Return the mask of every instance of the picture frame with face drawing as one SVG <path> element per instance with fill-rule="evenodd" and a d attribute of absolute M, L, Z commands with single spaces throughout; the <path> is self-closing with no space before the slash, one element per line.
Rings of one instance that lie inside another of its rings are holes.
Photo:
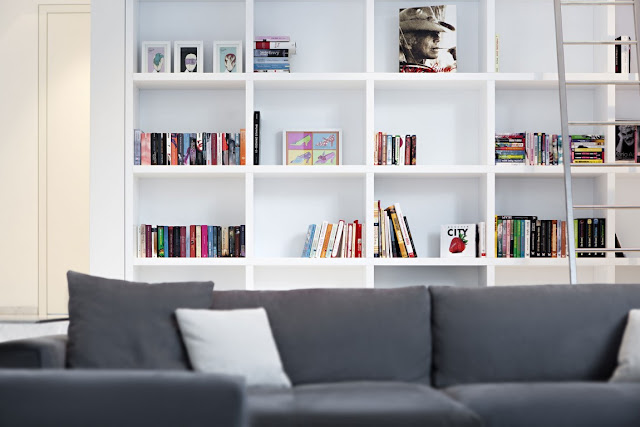
<path fill-rule="evenodd" d="M 216 41 L 213 46 L 213 73 L 243 73 L 243 68 L 242 41 Z"/>
<path fill-rule="evenodd" d="M 287 130 L 283 131 L 283 165 L 338 165 L 342 164 L 342 129 L 319 129 L 317 130 Z"/>
<path fill-rule="evenodd" d="M 203 64 L 203 41 L 174 41 L 174 73 L 204 73 Z"/>
<path fill-rule="evenodd" d="M 140 71 L 143 73 L 171 73 L 171 43 L 168 41 L 143 41 L 141 47 L 140 64 Z"/>

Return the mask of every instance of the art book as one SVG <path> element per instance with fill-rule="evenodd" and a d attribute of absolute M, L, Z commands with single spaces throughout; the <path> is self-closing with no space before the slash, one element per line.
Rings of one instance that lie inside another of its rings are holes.
<path fill-rule="evenodd" d="M 439 5 L 400 9 L 399 14 L 399 73 L 455 72 L 457 68 L 456 5 Z"/>
<path fill-rule="evenodd" d="M 341 136 L 341 130 L 315 130 L 311 131 L 283 131 L 283 163 L 286 165 L 339 165 L 342 163 Z"/>
<path fill-rule="evenodd" d="M 476 224 L 455 224 L 451 225 L 441 225 L 441 244 L 440 255 L 442 258 L 453 257 L 476 257 Z"/>

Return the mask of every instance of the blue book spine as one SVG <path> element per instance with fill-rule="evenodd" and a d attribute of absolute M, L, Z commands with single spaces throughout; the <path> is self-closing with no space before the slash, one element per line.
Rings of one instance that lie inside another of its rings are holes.
<path fill-rule="evenodd" d="M 310 258 L 311 241 L 314 235 L 315 229 L 315 224 L 310 224 L 308 230 L 307 235 L 304 247 L 302 253 L 301 257 L 306 258 Z"/>
<path fill-rule="evenodd" d="M 141 130 L 139 129 L 135 129 L 134 132 L 134 165 L 141 165 Z"/>
<path fill-rule="evenodd" d="M 235 152 L 236 165 L 240 165 L 240 133 L 236 133 L 236 139 Z"/>
<path fill-rule="evenodd" d="M 288 57 L 289 55 L 289 50 L 287 49 L 254 49 L 254 57 Z"/>
<path fill-rule="evenodd" d="M 279 69 L 288 70 L 290 69 L 290 65 L 288 63 L 276 64 L 254 63 L 254 70 L 272 70 Z"/>
<path fill-rule="evenodd" d="M 254 57 L 254 64 L 289 64 L 289 58 L 287 57 Z"/>
<path fill-rule="evenodd" d="M 208 257 L 213 257 L 213 226 L 209 226 L 207 227 L 208 235 Z"/>
<path fill-rule="evenodd" d="M 169 248 L 168 244 L 169 240 L 168 235 L 169 237 L 169 230 L 168 226 L 164 226 L 163 229 L 164 229 L 164 233 L 165 245 L 164 243 L 165 248 L 164 253 L 164 257 L 167 258 L 169 257 Z"/>
<path fill-rule="evenodd" d="M 190 226 L 187 225 L 186 228 L 186 237 L 185 252 L 185 256 L 186 258 L 190 258 L 191 257 L 190 250 Z"/>
<path fill-rule="evenodd" d="M 213 252 L 213 257 L 218 257 L 217 245 L 218 239 L 217 232 L 217 228 L 218 227 L 214 226 L 212 228 L 212 242 L 213 248 L 212 246 Z"/>
<path fill-rule="evenodd" d="M 241 245 L 240 254 L 241 257 L 245 257 L 245 225 L 241 225 L 240 227 L 240 231 L 241 235 L 240 240 Z"/>

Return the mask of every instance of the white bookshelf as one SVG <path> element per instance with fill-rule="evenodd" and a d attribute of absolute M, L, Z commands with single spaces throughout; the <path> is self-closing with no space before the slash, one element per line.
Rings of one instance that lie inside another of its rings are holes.
<path fill-rule="evenodd" d="M 419 7 L 431 2 L 395 0 L 299 1 L 284 0 L 204 1 L 127 0 L 126 45 L 125 278 L 148 281 L 212 279 L 219 289 L 282 289 L 320 287 L 394 287 L 417 284 L 473 286 L 569 282 L 567 259 L 495 259 L 493 227 L 495 215 L 534 215 L 550 219 L 563 218 L 562 167 L 494 165 L 493 135 L 497 132 L 528 131 L 560 132 L 560 127 L 552 1 L 548 0 L 459 0 L 434 3 L 457 5 L 458 72 L 449 74 L 397 74 L 397 14 L 400 7 Z M 254 165 L 249 142 L 246 166 L 133 166 L 133 128 L 149 132 L 236 131 L 243 127 L 252 142 L 253 110 L 261 111 L 261 165 Z M 135 226 L 141 223 L 181 225 L 197 224 L 246 225 L 246 258 L 145 259 L 135 258 Z M 298 43 L 297 54 L 291 58 L 292 74 L 212 74 L 213 40 L 244 40 L 244 70 L 253 70 L 253 34 L 286 34 Z M 343 130 L 343 165 L 319 168 L 281 166 L 282 129 L 338 127 Z M 640 203 L 640 167 L 586 167 L 574 169 L 574 200 L 578 203 Z M 361 220 L 364 224 L 364 259 L 299 259 L 309 223 Z M 630 118 L 640 109 L 640 94 L 629 87 L 579 86 L 568 90 L 570 117 L 580 120 Z M 139 74 L 140 43 L 146 40 L 204 40 L 204 74 Z M 387 204 L 399 202 L 408 217 L 419 259 L 382 259 L 373 257 L 372 204 L 378 199 Z M 612 7 L 587 7 L 568 10 L 564 25 L 567 39 L 611 39 L 633 27 Z M 441 224 L 487 222 L 488 258 L 448 259 L 439 257 L 439 232 Z M 635 77 L 613 74 L 613 47 L 570 47 L 566 54 L 570 80 L 629 80 Z M 418 166 L 373 166 L 373 135 L 378 131 L 418 135 Z M 578 259 L 579 282 L 632 282 L 640 272 L 640 258 L 615 258 L 613 252 L 602 259 Z M 582 212 L 586 216 L 606 216 L 608 243 L 617 233 L 624 247 L 640 245 L 640 233 L 631 212 Z M 614 158 L 614 129 L 589 127 L 571 131 L 606 134 L 609 162 Z M 495 34 L 500 35 L 499 72 L 495 72 Z"/>

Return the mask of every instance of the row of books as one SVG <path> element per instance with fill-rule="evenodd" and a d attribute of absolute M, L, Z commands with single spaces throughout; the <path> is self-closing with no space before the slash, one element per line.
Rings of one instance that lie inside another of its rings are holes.
<path fill-rule="evenodd" d="M 254 72 L 281 72 L 290 73 L 290 67 L 289 56 L 295 53 L 296 46 L 296 42 L 291 42 L 289 36 L 257 36 L 254 40 Z"/>
<path fill-rule="evenodd" d="M 137 253 L 138 258 L 205 258 L 228 257 L 245 257 L 245 225 L 235 226 L 215 226 L 201 225 L 179 226 L 167 226 L 142 224 L 138 226 Z"/>
<path fill-rule="evenodd" d="M 377 132 L 374 137 L 374 165 L 416 165 L 416 135 L 406 135 L 404 139 L 399 135 L 392 135 L 381 132 Z"/>
<path fill-rule="evenodd" d="M 628 74 L 630 73 L 631 63 L 631 44 L 616 44 L 615 47 L 615 73 Z M 631 41 L 631 37 L 627 35 L 628 36 L 619 36 L 614 40 L 629 42 L 627 41 Z"/>
<path fill-rule="evenodd" d="M 440 251 L 441 258 L 464 257 L 471 257 L 486 258 L 486 225 L 483 221 L 477 224 L 453 224 L 441 226 Z"/>
<path fill-rule="evenodd" d="M 554 258 L 566 258 L 568 251 L 568 237 L 567 222 L 562 220 L 546 220 L 540 219 L 536 216 L 496 216 L 495 233 L 496 244 L 495 253 L 496 258 L 535 258 L 539 257 Z M 582 218 L 574 220 L 575 248 L 604 248 L 606 243 L 606 222 L 604 218 Z M 577 254 L 578 257 L 605 257 L 604 252 L 582 252 Z"/>
<path fill-rule="evenodd" d="M 527 133 L 495 134 L 495 163 L 498 164 L 510 163 L 532 165 L 555 165 L 562 164 L 563 160 L 562 147 L 562 136 L 554 134 L 536 133 Z"/>
<path fill-rule="evenodd" d="M 136 128 L 134 132 L 134 165 L 246 165 L 245 148 L 245 130 L 241 129 L 239 133 L 211 133 L 207 132 L 189 133 L 146 133 Z"/>
<path fill-rule="evenodd" d="M 306 258 L 362 258 L 363 239 L 362 224 L 357 220 L 352 223 L 346 223 L 341 219 L 336 225 L 324 220 L 322 224 L 313 224 L 309 225 L 306 238 L 301 257 Z"/>
<path fill-rule="evenodd" d="M 572 163 L 605 163 L 605 140 L 604 135 L 570 135 L 571 145 L 571 159 Z"/>
<path fill-rule="evenodd" d="M 379 199 L 374 205 L 374 257 L 389 258 L 412 258 L 418 256 L 415 247 L 411 234 L 407 218 L 403 214 L 398 202 L 382 210 L 382 205 Z"/>

